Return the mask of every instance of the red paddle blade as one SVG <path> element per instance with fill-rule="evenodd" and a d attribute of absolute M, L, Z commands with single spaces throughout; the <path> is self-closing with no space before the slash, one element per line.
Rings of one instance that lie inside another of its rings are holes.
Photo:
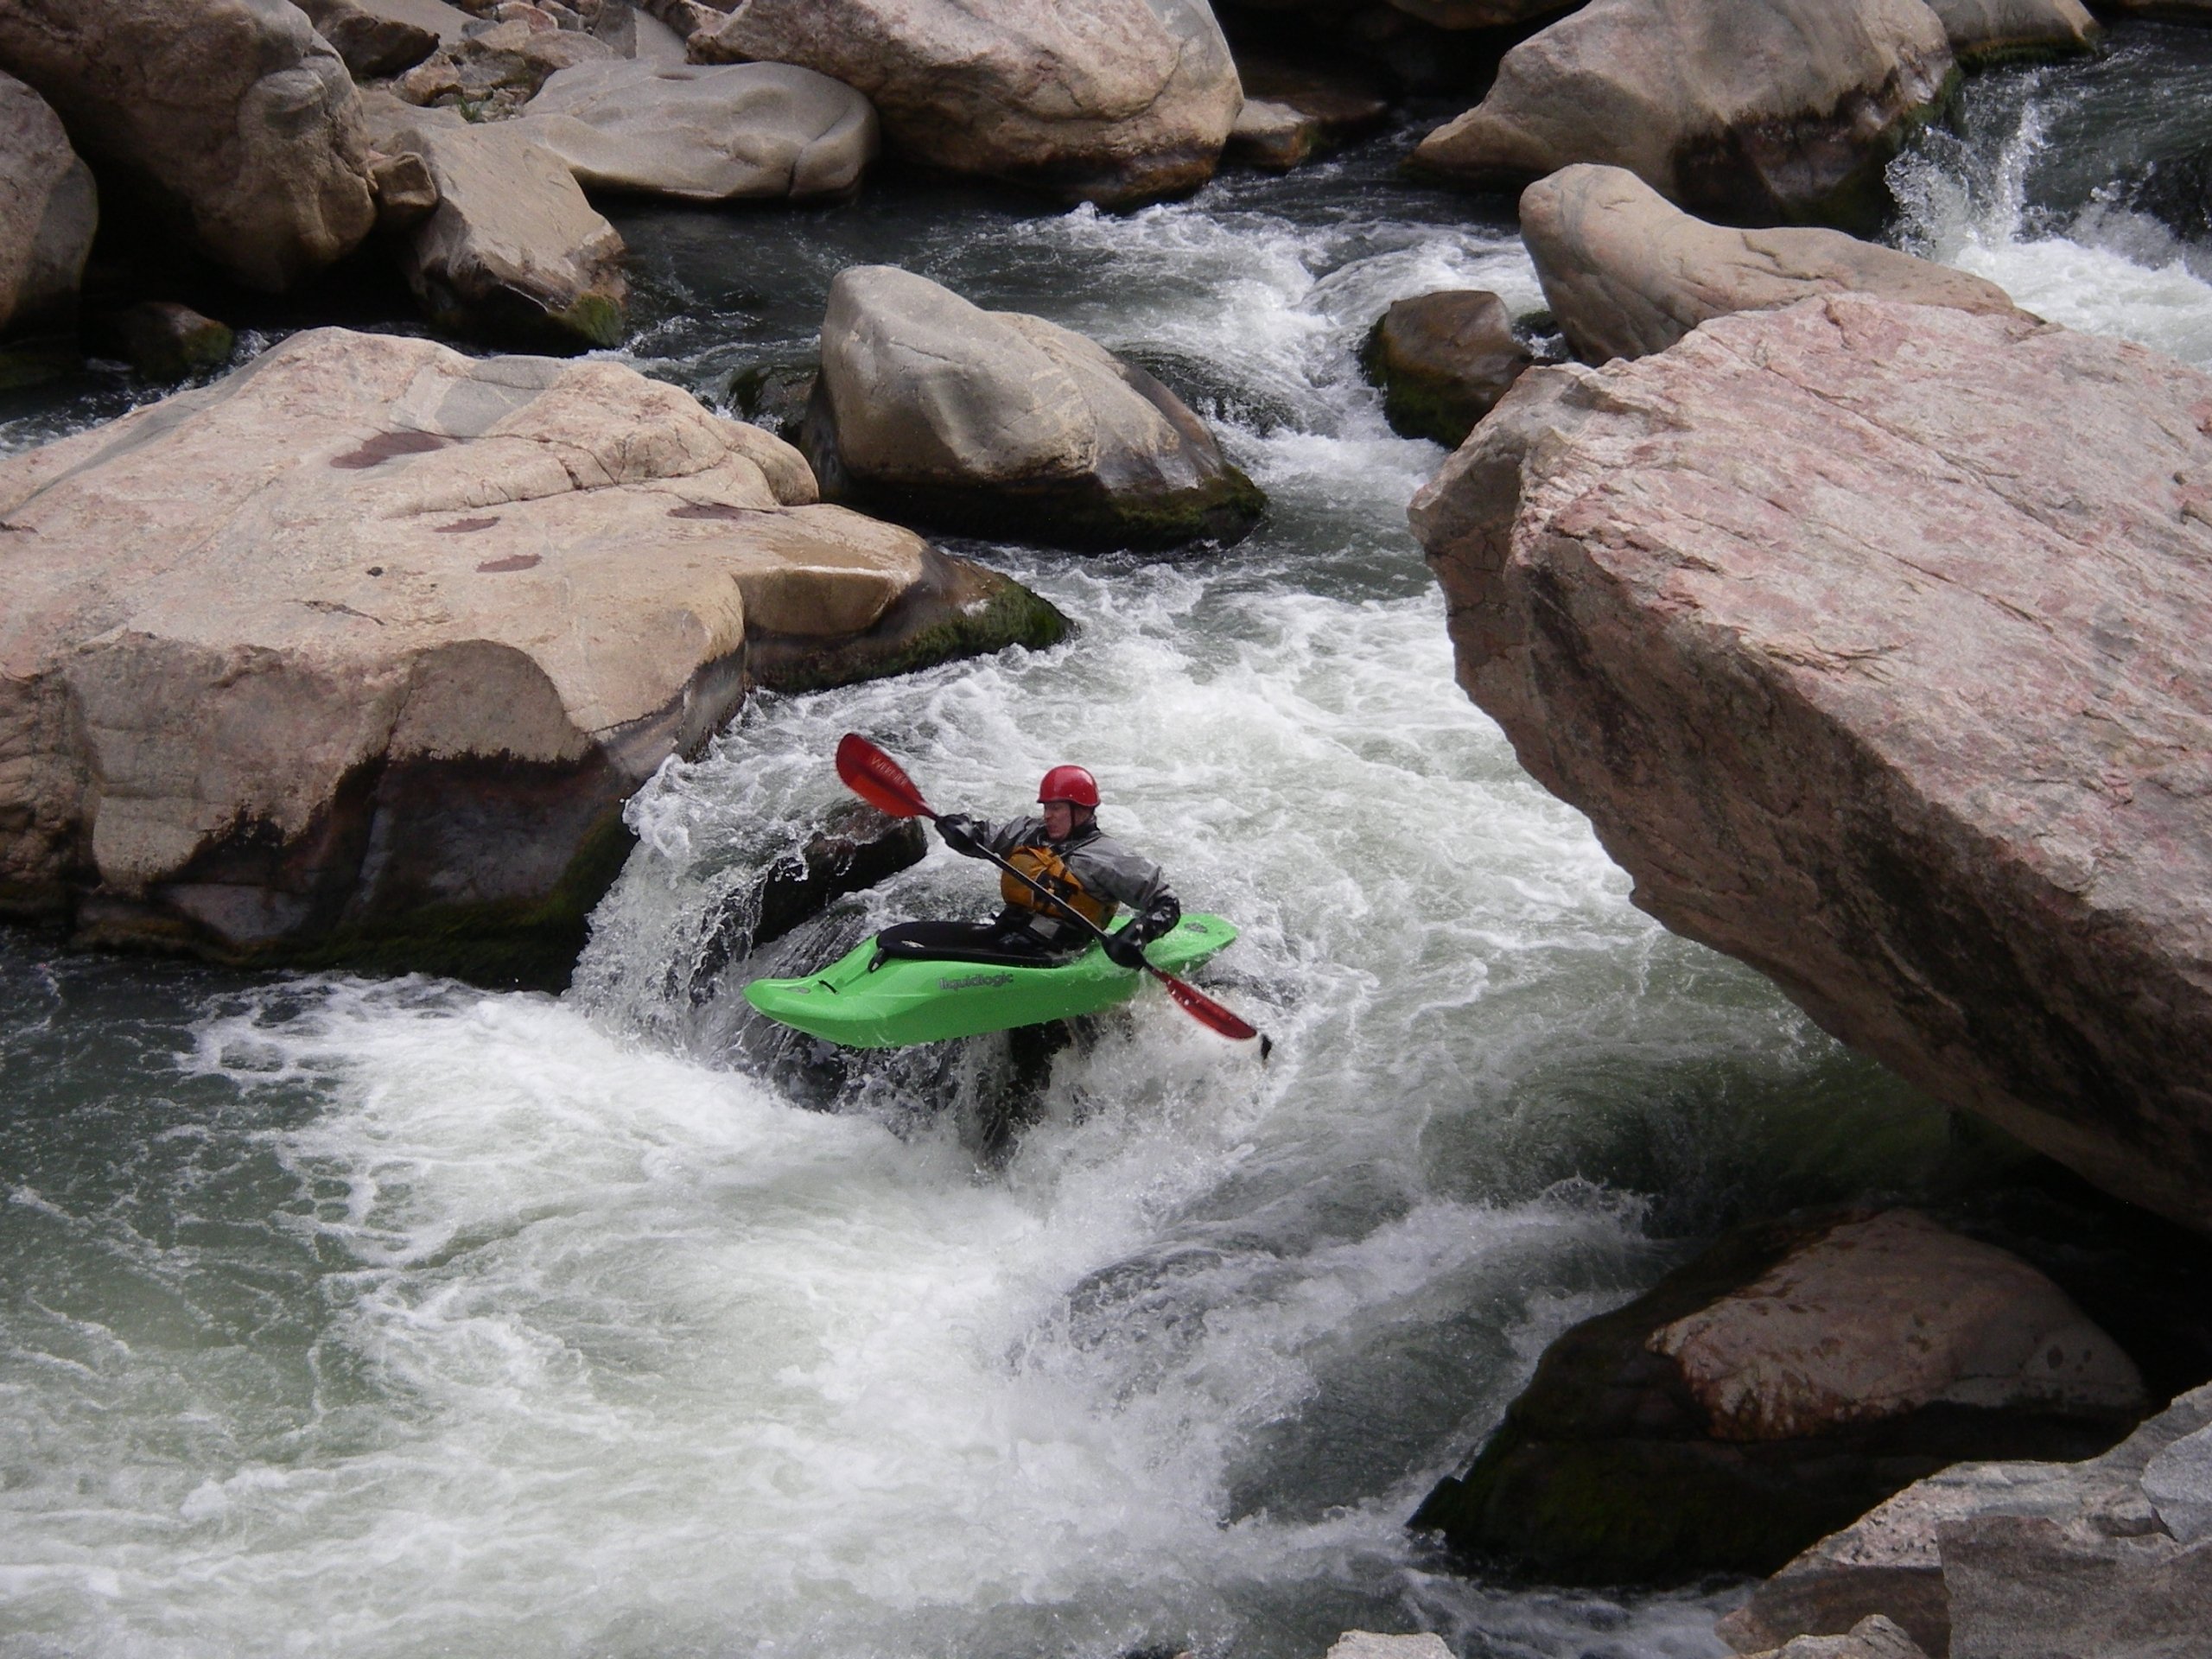
<path fill-rule="evenodd" d="M 1247 1040 L 1261 1036 L 1256 1028 L 1191 986 L 1155 967 L 1148 970 L 1164 985 L 1172 999 L 1183 1009 L 1220 1034 L 1233 1040 Z"/>
<path fill-rule="evenodd" d="M 882 811 L 897 817 L 936 817 L 910 779 L 889 755 L 858 734 L 848 733 L 840 739 L 834 762 L 840 779 L 855 792 Z"/>

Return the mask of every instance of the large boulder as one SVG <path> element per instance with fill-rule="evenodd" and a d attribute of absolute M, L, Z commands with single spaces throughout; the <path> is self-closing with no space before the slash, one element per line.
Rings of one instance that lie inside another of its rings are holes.
<path fill-rule="evenodd" d="M 2079 0 L 1926 0 L 1943 24 L 1955 56 L 1962 66 L 1982 67 L 1999 62 L 2071 55 L 2093 50 L 2101 33 L 2094 19 Z"/>
<path fill-rule="evenodd" d="M 1690 210 L 1729 222 L 1872 225 L 1889 201 L 1882 171 L 1905 135 L 1947 99 L 1956 71 L 1942 24 L 1921 0 L 1595 0 L 1509 51 L 1489 93 L 1478 106 L 1425 138 L 1410 159 L 1420 173 L 1476 188 L 1514 189 L 1577 162 L 1625 168 Z"/>
<path fill-rule="evenodd" d="M 1460 680 L 1542 784 L 1586 813 L 1643 907 L 1675 931 L 1758 966 L 1828 1032 L 1884 1061 L 1941 1102 L 1979 1113 L 2112 1192 L 2202 1230 L 2212 1222 L 2212 712 L 2203 624 L 2212 596 L 2212 378 L 2131 344 L 2073 334 L 2019 314 L 1980 315 L 1845 294 L 1712 321 L 1663 353 L 1605 366 L 1533 369 L 1414 499 L 1410 517 L 1446 593 Z"/>
<path fill-rule="evenodd" d="M 982 8 L 957 0 L 741 0 L 717 27 L 691 36 L 691 56 L 704 61 L 760 60 L 801 64 L 860 90 L 880 113 L 887 147 L 904 160 L 1043 188 L 1061 197 L 1122 207 L 1196 189 L 1210 177 L 1243 103 L 1236 69 L 1206 0 L 1088 0 L 1082 5 L 1024 0 Z"/>
<path fill-rule="evenodd" d="M 552 75 L 518 121 L 532 139 L 558 156 L 586 189 L 658 195 L 699 201 L 765 199 L 815 200 L 845 196 L 855 189 L 878 145 L 878 121 L 867 100 L 850 88 L 810 70 L 782 64 L 706 66 L 615 59 L 581 64 Z"/>
<path fill-rule="evenodd" d="M 1499 296 L 1484 290 L 1459 289 L 1414 296 L 1394 302 L 1373 329 L 1363 351 L 1363 365 L 1370 378 L 1385 389 L 1385 416 L 1394 431 L 1456 447 L 1533 361 L 1532 353 L 1514 333 L 1510 316 Z"/>
<path fill-rule="evenodd" d="M 1912 1481 L 1961 1458 L 1998 1454 L 2079 1456 L 2108 1446 L 2135 1422 L 2145 1402 L 2136 1366 L 2051 1281 L 2019 1259 L 1904 1211 L 1763 1224 L 1726 1239 L 1629 1306 L 1573 1328 L 1548 1349 L 1531 1382 L 1464 1477 L 1442 1482 L 1414 1517 L 1471 1557 L 1517 1562 L 1551 1580 L 1673 1581 L 1714 1572 L 1767 1571 Z"/>
<path fill-rule="evenodd" d="M 832 282 L 822 334 L 822 366 L 799 439 L 828 495 L 908 521 L 1074 547 L 1166 547 L 1201 538 L 1233 542 L 1251 528 L 1264 503 L 1255 486 L 1225 459 L 1205 424 L 1155 379 L 1083 336 L 1034 316 L 982 310 L 930 280 L 891 266 L 850 267 Z"/>
<path fill-rule="evenodd" d="M 664 758 L 702 744 L 740 704 L 748 681 L 783 683 L 751 660 L 761 640 L 803 670 L 811 652 L 865 673 L 1008 642 L 976 626 L 990 606 L 1049 625 L 1050 608 L 895 528 L 818 504 L 805 463 L 788 445 L 613 362 L 466 357 L 429 341 L 329 330 L 298 334 L 227 378 L 0 465 L 0 548 L 10 598 L 0 624 L 0 914 L 65 921 L 80 941 L 183 949 L 233 962 L 350 962 L 545 984 L 565 977 L 589 911 L 626 851 L 621 803 Z M 988 592 L 965 609 L 925 598 L 963 584 Z"/>
<path fill-rule="evenodd" d="M 0 73 L 0 336 L 68 325 L 73 319 L 81 276 L 97 226 L 97 193 L 91 171 L 71 149 L 61 123 L 44 100 L 21 81 Z"/>
<path fill-rule="evenodd" d="M 536 348 L 569 351 L 614 345 L 621 336 L 627 296 L 624 245 L 611 224 L 591 206 L 564 162 L 518 124 L 475 124 L 442 110 L 414 111 L 379 95 L 368 105 L 378 148 L 389 156 L 418 156 L 427 171 L 436 205 L 406 233 L 401 266 L 430 320 L 455 334 Z"/>
<path fill-rule="evenodd" d="M 2015 308 L 2005 291 L 1985 279 L 1825 228 L 1741 230 L 1710 225 L 1677 209 L 1635 175 L 1618 168 L 1580 163 L 1535 182 L 1521 194 L 1522 234 L 1558 325 L 1580 358 L 1593 363 L 1662 351 L 1705 321 L 1733 312 L 1776 308 L 1821 294 L 1848 290 L 1977 312 L 2006 312 Z"/>
<path fill-rule="evenodd" d="M 0 7 L 0 66 L 35 88 L 59 112 L 79 152 L 114 169 L 169 213 L 201 251 L 243 283 L 276 290 L 352 250 L 374 222 L 356 92 L 342 61 L 288 0 L 12 0 Z"/>
<path fill-rule="evenodd" d="M 1841 1631 L 1876 1616 L 1895 1622 L 1935 1659 L 2177 1659 L 2203 1652 L 2212 1604 L 2212 1543 L 2200 1508 L 2176 1489 L 2212 1477 L 2212 1385 L 2183 1395 L 2110 1452 L 2083 1462 L 1981 1462 L 1963 1464 L 1920 1481 L 1792 1560 L 1720 1623 L 1719 1633 L 1741 1653 L 1773 1648 L 1786 1641 Z"/>

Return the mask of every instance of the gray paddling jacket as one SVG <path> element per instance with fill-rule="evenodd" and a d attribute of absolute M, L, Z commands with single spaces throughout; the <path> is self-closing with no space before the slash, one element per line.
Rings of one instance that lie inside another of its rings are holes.
<path fill-rule="evenodd" d="M 1062 885 L 1061 874 L 1051 868 L 1054 861 L 1080 891 L 1065 895 L 1102 925 L 1111 920 L 1123 904 L 1139 918 L 1132 926 L 1164 917 L 1166 925 L 1149 930 L 1145 937 L 1155 937 L 1179 919 L 1181 908 L 1160 866 L 1122 842 L 1100 832 L 1093 822 L 1082 826 L 1063 843 L 1050 841 L 1042 817 L 1031 815 L 1000 824 L 986 823 L 976 826 L 976 840 L 1001 856 L 1043 876 L 1057 892 Z M 1079 926 L 1009 877 L 1001 877 L 1001 892 L 1009 903 L 998 919 L 1001 925 L 1020 926 L 1047 943 L 1058 943 L 1083 933 Z M 1017 852 L 1046 854 L 1048 858 L 1015 857 Z"/>

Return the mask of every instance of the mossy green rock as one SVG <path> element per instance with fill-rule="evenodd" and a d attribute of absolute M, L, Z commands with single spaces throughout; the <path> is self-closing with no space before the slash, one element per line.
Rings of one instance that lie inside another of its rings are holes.
<path fill-rule="evenodd" d="M 1510 316 L 1499 296 L 1482 290 L 1447 290 L 1395 302 L 1370 332 L 1361 358 L 1366 374 L 1385 391 L 1385 415 L 1393 430 L 1403 436 L 1426 438 L 1455 448 L 1535 359 L 1513 332 Z"/>

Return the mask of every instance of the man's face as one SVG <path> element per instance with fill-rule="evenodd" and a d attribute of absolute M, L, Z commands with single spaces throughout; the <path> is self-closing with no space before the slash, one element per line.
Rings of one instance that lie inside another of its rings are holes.
<path fill-rule="evenodd" d="M 1065 840 L 1071 833 L 1077 810 L 1068 802 L 1052 802 L 1042 804 L 1042 817 L 1048 837 L 1055 841 Z"/>

